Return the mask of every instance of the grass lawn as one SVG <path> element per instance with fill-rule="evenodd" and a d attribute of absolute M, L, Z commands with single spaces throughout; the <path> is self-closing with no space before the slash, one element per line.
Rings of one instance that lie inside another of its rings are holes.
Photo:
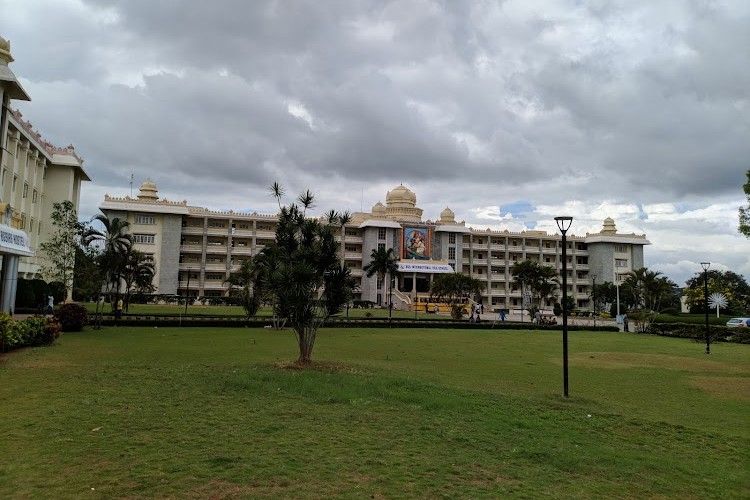
<path fill-rule="evenodd" d="M 187 311 L 187 315 L 202 316 L 245 316 L 244 310 L 241 306 L 189 305 Z M 131 304 L 127 313 L 145 315 L 176 315 L 185 314 L 185 306 L 159 304 Z M 393 318 L 415 319 L 415 318 L 432 320 L 439 319 L 451 319 L 449 315 L 418 312 L 415 317 L 415 312 L 395 310 L 391 312 Z M 362 318 L 369 314 L 375 318 L 388 318 L 388 310 L 383 308 L 359 309 L 349 308 L 348 316 L 354 318 Z M 272 316 L 272 311 L 270 307 L 262 307 L 257 312 L 257 316 Z M 93 302 L 83 303 L 90 315 L 95 312 L 97 305 Z M 112 303 L 104 303 L 104 313 L 112 312 Z M 347 312 L 345 310 L 335 317 L 347 318 Z"/>
<path fill-rule="evenodd" d="M 604 332 L 573 332 L 570 336 L 570 400 L 563 400 L 560 332 L 543 332 L 406 329 L 328 329 L 320 332 L 314 355 L 318 366 L 302 371 L 287 366 L 297 355 L 293 333 L 259 329 L 138 328 L 121 327 L 63 335 L 56 346 L 23 350 L 0 357 L 0 498 L 153 498 L 256 498 L 260 497 L 341 498 L 505 498 L 746 498 L 750 497 L 750 345 L 713 344 L 710 358 L 699 344 L 685 340 Z"/>

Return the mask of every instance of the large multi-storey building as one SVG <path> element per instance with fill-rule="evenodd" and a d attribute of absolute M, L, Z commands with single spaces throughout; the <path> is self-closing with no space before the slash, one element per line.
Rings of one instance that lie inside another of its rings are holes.
<path fill-rule="evenodd" d="M 515 309 L 523 307 L 523 293 L 513 282 L 511 271 L 514 264 L 526 260 L 533 260 L 562 272 L 562 236 L 538 231 L 511 232 L 473 229 L 456 220 L 453 212 L 447 207 L 436 221 L 422 219 L 423 210 L 417 207 L 415 194 L 404 186 L 399 186 L 387 193 L 385 206 L 378 202 L 369 213 L 356 212 L 344 229 L 343 238 L 338 236 L 346 264 L 357 281 L 357 298 L 383 304 L 387 299 L 388 287 L 375 276 L 368 278 L 363 271 L 373 251 L 379 248 L 393 248 L 399 258 L 399 273 L 395 280 L 392 298 L 395 308 L 406 309 L 424 306 L 434 274 L 457 271 L 481 280 L 485 286 L 481 301 L 489 309 Z M 141 184 L 140 193 L 136 198 L 106 196 L 99 209 L 111 218 L 117 217 L 129 222 L 136 249 L 152 256 L 156 266 L 155 285 L 159 294 L 173 294 L 185 296 L 222 296 L 228 293 L 227 276 L 239 268 L 242 261 L 259 253 L 265 246 L 274 241 L 277 216 L 253 213 L 221 212 L 157 198 L 157 185 L 149 180 Z M 568 292 L 582 309 L 590 307 L 591 286 L 595 275 L 598 282 L 620 283 L 632 270 L 643 267 L 643 249 L 649 242 L 644 235 L 618 233 L 613 220 L 608 217 L 599 233 L 567 237 L 567 274 Z"/>
<path fill-rule="evenodd" d="M 49 220 L 55 203 L 67 200 L 72 201 L 76 211 L 79 203 L 81 182 L 90 180 L 83 168 L 83 162 L 75 152 L 73 146 L 59 148 L 46 141 L 19 112 L 10 108 L 10 100 L 31 100 L 8 66 L 12 61 L 9 42 L 0 37 L 0 95 L 2 99 L 2 113 L 0 117 L 0 212 L 3 218 L 0 227 L 0 254 L 2 258 L 2 285 L 0 289 L 0 310 L 6 312 L 13 311 L 17 277 L 38 278 L 44 261 L 36 253 L 40 243 L 47 241 L 53 228 Z"/>

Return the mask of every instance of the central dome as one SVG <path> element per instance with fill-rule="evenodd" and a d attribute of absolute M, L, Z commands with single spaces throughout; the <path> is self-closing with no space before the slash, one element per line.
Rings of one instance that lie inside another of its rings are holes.
<path fill-rule="evenodd" d="M 386 198 L 386 205 L 389 207 L 407 207 L 412 208 L 416 206 L 416 195 L 407 188 L 402 185 L 400 185 L 387 193 Z"/>

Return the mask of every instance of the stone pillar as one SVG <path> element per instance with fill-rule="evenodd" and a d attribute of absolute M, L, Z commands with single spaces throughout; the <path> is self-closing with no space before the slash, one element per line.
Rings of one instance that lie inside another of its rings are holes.
<path fill-rule="evenodd" d="M 0 270 L 0 277 L 1 281 L 0 288 L 0 311 L 12 314 L 15 306 L 15 298 L 17 283 L 18 265 L 19 261 L 18 256 L 5 254 L 3 257 L 2 270 Z"/>

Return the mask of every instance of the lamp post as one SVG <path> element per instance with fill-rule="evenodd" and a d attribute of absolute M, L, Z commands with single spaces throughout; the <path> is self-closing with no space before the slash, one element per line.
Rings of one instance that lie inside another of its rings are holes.
<path fill-rule="evenodd" d="M 562 275 L 563 303 L 562 305 L 563 315 L 562 323 L 563 327 L 563 359 L 564 393 L 564 397 L 568 398 L 569 394 L 568 387 L 568 347 L 567 343 L 568 339 L 567 317 L 568 313 L 567 300 L 567 251 L 566 234 L 572 224 L 573 217 L 567 216 L 554 217 L 558 227 L 562 234 Z"/>
<path fill-rule="evenodd" d="M 701 262 L 701 265 L 704 271 L 704 295 L 705 317 L 705 327 L 706 349 L 705 354 L 710 354 L 710 345 L 709 326 L 708 313 L 709 315 L 708 296 L 708 283 L 707 272 L 710 266 L 710 262 Z"/>
<path fill-rule="evenodd" d="M 596 293 L 596 279 L 597 275 L 595 273 L 592 277 L 593 284 L 592 287 L 592 294 L 594 310 L 593 323 L 595 324 L 592 326 L 596 327 L 597 308 Z"/>
<path fill-rule="evenodd" d="M 392 300 L 393 282 L 393 278 L 390 272 L 389 273 L 389 294 L 388 301 L 389 317 L 388 315 L 389 328 L 393 327 L 392 326 L 392 313 L 393 305 Z"/>

